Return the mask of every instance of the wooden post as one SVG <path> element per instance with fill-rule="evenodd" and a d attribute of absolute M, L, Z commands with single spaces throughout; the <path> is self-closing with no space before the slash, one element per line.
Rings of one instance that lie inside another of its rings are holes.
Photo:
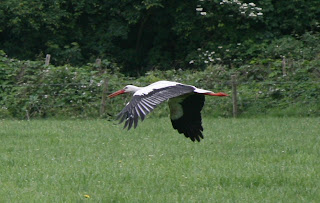
<path fill-rule="evenodd" d="M 101 59 L 97 58 L 99 59 L 96 59 L 96 63 L 99 68 L 100 68 L 101 64 Z"/>
<path fill-rule="evenodd" d="M 50 60 L 51 56 L 52 55 L 48 54 L 47 53 L 45 61 L 45 65 L 48 66 L 50 64 Z"/>
<path fill-rule="evenodd" d="M 102 97 L 101 101 L 100 114 L 101 118 L 105 113 L 106 107 L 106 96 L 108 89 L 108 80 L 106 77 L 103 81 L 103 86 Z"/>
<path fill-rule="evenodd" d="M 30 121 L 30 117 L 29 112 L 28 110 L 24 110 L 26 111 L 26 117 L 28 121 Z"/>
<path fill-rule="evenodd" d="M 108 78 L 104 78 L 102 86 L 102 94 L 100 110 L 100 116 L 103 117 L 105 113 L 106 109 L 106 99 L 108 88 L 108 80 L 109 82 Z M 101 59 L 97 58 L 96 61 L 96 63 L 99 69 L 101 68 Z M 105 74 L 107 70 L 104 70 L 104 74 Z"/>
<path fill-rule="evenodd" d="M 282 63 L 282 68 L 283 76 L 286 76 L 287 75 L 286 70 L 286 58 L 287 57 L 283 56 Z"/>
<path fill-rule="evenodd" d="M 233 108 L 233 117 L 236 118 L 238 114 L 237 93 L 237 86 L 236 75 L 231 75 L 232 92 L 232 96 Z"/>

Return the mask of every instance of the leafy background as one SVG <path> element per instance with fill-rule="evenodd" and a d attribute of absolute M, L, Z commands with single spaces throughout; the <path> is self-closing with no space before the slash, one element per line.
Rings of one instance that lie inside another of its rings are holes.
<path fill-rule="evenodd" d="M 179 1 L 152 0 L 140 1 L 134 0 L 118 1 L 88 0 L 72 1 L 59 0 L 55 1 L 5 0 L 0 5 L 0 69 L 0 117 L 24 118 L 29 117 L 90 117 L 114 115 L 129 100 L 120 98 L 108 100 L 105 114 L 99 114 L 104 79 L 108 79 L 108 93 L 128 83 L 139 85 L 146 85 L 161 79 L 178 81 L 208 89 L 230 93 L 230 75 L 237 74 L 239 95 L 239 110 L 242 116 L 271 115 L 300 115 L 304 116 L 319 115 L 320 44 L 319 25 L 320 15 L 320 1 L 316 0 L 273 1 L 267 0 L 250 2 L 233 0 L 213 1 L 203 0 Z M 208 106 L 204 110 L 204 115 L 231 116 L 231 99 L 207 99 Z M 44 58 L 47 53 L 52 55 L 50 66 L 44 66 Z M 154 116 L 166 115 L 165 106 L 155 112 Z M 97 58 L 103 59 L 101 65 L 94 63 Z"/>

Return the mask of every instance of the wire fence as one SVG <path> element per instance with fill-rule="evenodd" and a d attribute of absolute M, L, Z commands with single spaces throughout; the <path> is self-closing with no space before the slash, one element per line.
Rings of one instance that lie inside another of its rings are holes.
<path fill-rule="evenodd" d="M 10 114 L 14 117 L 23 117 L 29 119 L 33 117 L 42 117 L 60 115 L 67 117 L 76 115 L 80 117 L 95 117 L 100 116 L 113 115 L 120 111 L 123 106 L 130 100 L 130 95 L 112 100 L 107 99 L 106 96 L 115 90 L 109 85 L 107 79 L 100 83 L 87 82 L 80 83 L 42 84 L 0 84 L 0 114 Z M 264 106 L 264 109 L 276 106 L 281 106 L 291 105 L 298 101 L 294 98 L 300 97 L 299 102 L 303 104 L 314 103 L 318 103 L 320 91 L 320 81 L 308 81 L 304 82 L 290 81 L 263 81 L 257 82 L 237 81 L 235 76 L 230 81 L 218 82 L 210 84 L 211 87 L 218 86 L 231 95 L 230 99 L 222 100 L 209 100 L 210 105 L 214 105 L 224 110 L 226 115 L 236 117 L 254 106 Z M 315 86 L 306 90 L 302 87 L 309 87 Z M 316 113 L 320 113 L 320 109 L 315 109 Z"/>

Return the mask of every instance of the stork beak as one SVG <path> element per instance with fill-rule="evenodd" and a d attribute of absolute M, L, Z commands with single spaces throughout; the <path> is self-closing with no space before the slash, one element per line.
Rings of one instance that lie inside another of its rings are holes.
<path fill-rule="evenodd" d="M 228 94 L 221 92 L 215 94 L 218 94 L 215 96 L 230 96 Z"/>
<path fill-rule="evenodd" d="M 221 92 L 217 92 L 219 93 L 208 93 L 208 95 L 213 96 L 230 96 L 228 94 Z"/>
<path fill-rule="evenodd" d="M 109 95 L 108 94 L 108 98 L 112 98 L 121 94 L 125 93 L 125 91 L 126 90 L 123 89 L 119 90 Z"/>

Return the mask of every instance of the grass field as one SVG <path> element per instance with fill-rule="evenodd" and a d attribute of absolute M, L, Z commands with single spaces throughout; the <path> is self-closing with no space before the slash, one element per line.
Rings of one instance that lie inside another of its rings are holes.
<path fill-rule="evenodd" d="M 140 123 L 136 130 L 123 131 L 121 126 L 105 120 L 74 120 L 58 121 L 54 120 L 12 121 L 4 120 L 0 121 L 0 202 L 163 202 L 320 202 L 320 118 L 268 118 L 246 119 L 216 119 L 204 118 L 205 139 L 195 144 L 172 129 L 168 118 L 157 119 L 153 118 Z"/>

